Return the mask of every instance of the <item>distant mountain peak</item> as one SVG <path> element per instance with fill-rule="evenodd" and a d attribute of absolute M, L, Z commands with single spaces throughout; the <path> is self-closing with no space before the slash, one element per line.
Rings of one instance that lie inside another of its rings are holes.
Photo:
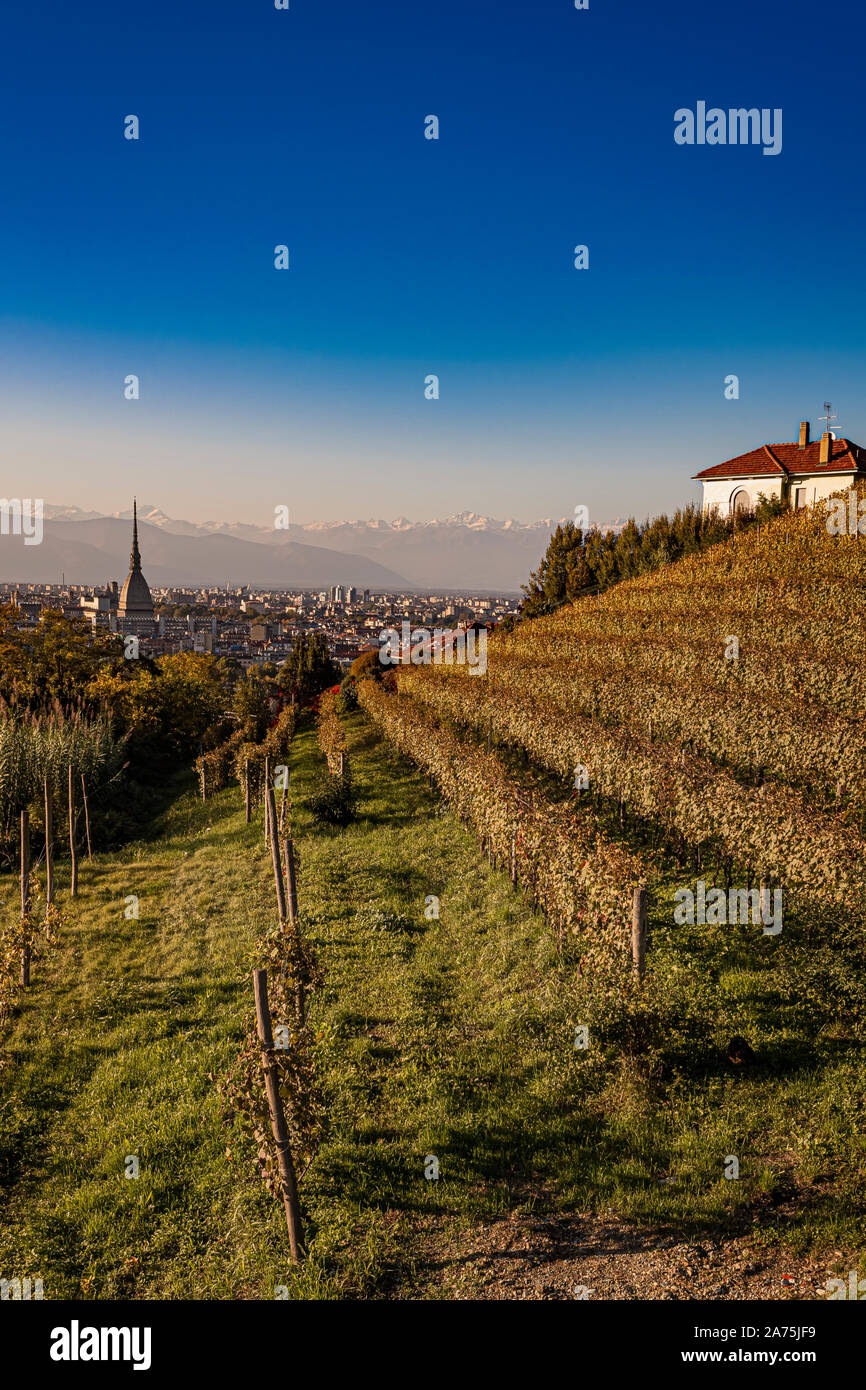
<path fill-rule="evenodd" d="M 158 579 L 160 568 L 179 577 L 188 565 L 205 574 L 204 555 L 208 553 L 207 575 L 220 574 L 230 555 L 219 548 L 244 543 L 250 575 L 260 564 L 262 575 L 272 573 L 272 566 L 285 567 L 286 576 L 316 575 L 315 583 L 343 582 L 341 576 L 348 572 L 350 583 L 375 584 L 389 574 L 391 587 L 402 581 L 417 589 L 516 593 L 541 560 L 551 533 L 571 518 L 522 522 L 513 518 L 502 520 L 466 508 L 443 518 L 413 521 L 402 514 L 389 521 L 381 518 L 296 523 L 279 532 L 269 523 L 217 521 L 193 522 L 175 519 L 156 504 L 143 503 L 138 506 L 144 569 Z M 132 505 L 110 515 L 73 506 L 44 505 L 45 519 L 57 523 L 87 523 L 72 527 L 67 539 L 85 541 L 88 524 L 131 522 Z M 316 555 L 333 570 L 333 578 L 318 578 L 321 572 L 312 562 Z M 188 543 L 185 549 L 163 551 L 162 539 Z M 623 522 L 602 523 L 600 529 L 621 530 Z M 313 552 L 302 566 L 300 555 Z M 347 572 L 341 567 L 344 558 L 351 565 Z M 71 573 L 71 562 L 59 566 Z M 122 536 L 122 549 L 128 545 L 126 534 Z M 350 579 L 354 563 L 356 580 Z M 161 533 L 159 546 L 154 531 Z"/>

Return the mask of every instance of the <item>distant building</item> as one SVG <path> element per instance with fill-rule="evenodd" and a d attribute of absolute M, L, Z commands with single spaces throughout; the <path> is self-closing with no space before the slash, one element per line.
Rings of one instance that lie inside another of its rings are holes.
<path fill-rule="evenodd" d="M 142 573 L 137 531 L 137 505 L 134 499 L 133 531 L 132 548 L 130 558 L 130 569 L 121 591 L 117 611 L 117 628 L 125 635 L 151 636 L 155 634 L 156 626 L 153 603 L 149 587 Z"/>
<path fill-rule="evenodd" d="M 82 615 L 90 621 L 94 629 L 98 627 L 107 628 L 111 625 L 111 619 L 117 615 L 119 601 L 118 586 L 116 581 L 112 581 L 104 590 L 96 590 L 92 593 L 81 595 L 79 601 Z"/>
<path fill-rule="evenodd" d="M 694 476 L 703 485 L 702 507 L 704 511 L 714 508 L 724 517 L 753 511 L 762 493 L 765 497 L 785 500 L 795 509 L 810 505 L 835 493 L 852 487 L 857 480 L 866 479 L 866 451 L 845 438 L 838 439 L 829 431 L 823 434 L 820 441 L 810 441 L 810 422 L 802 421 L 798 442 L 763 445 L 735 458 L 703 470 Z"/>
<path fill-rule="evenodd" d="M 35 620 L 38 618 L 41 613 L 43 605 L 42 600 L 38 598 L 25 599 L 21 595 L 20 588 L 16 588 L 14 598 L 14 604 L 20 615 L 25 618 Z"/>

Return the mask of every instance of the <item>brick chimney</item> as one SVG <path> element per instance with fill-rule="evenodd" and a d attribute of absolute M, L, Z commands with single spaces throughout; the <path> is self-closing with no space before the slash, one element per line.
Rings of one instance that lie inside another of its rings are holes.
<path fill-rule="evenodd" d="M 806 448 L 810 442 L 810 421 L 802 421 L 800 424 L 799 447 L 801 450 Z"/>
<path fill-rule="evenodd" d="M 833 440 L 832 436 L 830 432 L 826 432 L 822 434 L 820 448 L 819 461 L 822 465 L 829 463 L 831 457 Z"/>

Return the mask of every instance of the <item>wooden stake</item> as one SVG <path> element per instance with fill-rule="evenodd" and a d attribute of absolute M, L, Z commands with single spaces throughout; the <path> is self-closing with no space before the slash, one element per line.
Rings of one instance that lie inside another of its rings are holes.
<path fill-rule="evenodd" d="M 288 772 L 286 772 L 284 783 L 282 789 L 279 818 L 279 838 L 282 839 L 284 832 L 285 815 L 287 806 L 287 788 Z"/>
<path fill-rule="evenodd" d="M 47 776 L 44 780 L 45 834 L 46 882 L 46 906 L 50 906 L 54 899 L 54 854 L 53 831 L 53 797 Z"/>
<path fill-rule="evenodd" d="M 510 873 L 510 880 L 513 887 L 517 885 L 516 843 L 516 831 L 513 831 L 511 838 Z"/>
<path fill-rule="evenodd" d="M 300 940 L 300 926 L 298 918 L 296 873 L 291 828 L 289 828 L 289 835 L 283 843 L 285 866 L 285 880 L 287 888 L 287 900 L 289 927 Z M 296 1020 L 301 1027 L 305 1021 L 305 989 L 303 979 L 295 978 L 295 1006 Z"/>
<path fill-rule="evenodd" d="M 263 785 L 264 815 L 264 839 L 266 847 L 269 843 L 270 837 L 270 826 L 269 819 L 270 803 L 268 795 L 270 788 L 270 757 L 266 756 L 264 762 Z"/>
<path fill-rule="evenodd" d="M 81 778 L 83 802 L 85 815 L 85 822 L 88 860 L 92 862 L 92 852 L 88 804 L 84 774 L 82 773 Z"/>
<path fill-rule="evenodd" d="M 74 828 L 75 822 L 73 773 L 71 761 L 68 767 L 68 810 L 71 868 L 70 897 L 77 897 L 78 870 Z"/>
<path fill-rule="evenodd" d="M 200 769 L 200 784 L 201 798 L 202 802 L 206 802 L 206 769 L 203 757 L 202 759 Z"/>
<path fill-rule="evenodd" d="M 272 832 L 271 837 L 271 844 L 272 862 L 280 923 L 285 923 L 287 916 L 286 899 L 278 836 Z M 267 813 L 272 827 L 276 825 L 276 813 L 274 791 L 272 787 L 268 786 L 267 791 Z"/>
<path fill-rule="evenodd" d="M 21 915 L 22 925 L 26 920 L 28 912 L 30 890 L 30 840 L 29 811 L 25 808 L 20 813 L 20 883 Z M 22 947 L 20 981 L 22 988 L 30 985 L 30 950 L 29 933 L 25 931 L 25 937 Z"/>
<path fill-rule="evenodd" d="M 296 869 L 294 857 L 292 832 L 289 826 L 289 832 L 285 842 L 285 849 L 286 871 L 288 919 L 292 925 L 296 925 L 298 914 Z"/>
<path fill-rule="evenodd" d="M 249 764 L 249 758 L 244 761 L 244 776 L 243 780 L 244 784 L 245 822 L 249 825 L 251 818 L 251 804 L 250 787 Z"/>
<path fill-rule="evenodd" d="M 762 926 L 766 927 L 770 923 L 771 917 L 771 898 L 770 885 L 767 880 L 762 879 L 760 883 L 759 898 L 759 903 L 760 907 L 759 914 Z"/>
<path fill-rule="evenodd" d="M 645 887 L 635 887 L 633 895 L 632 934 L 632 954 L 633 964 L 639 980 L 643 979 L 645 964 L 647 922 L 647 891 Z"/>
<path fill-rule="evenodd" d="M 284 1206 L 289 1237 L 292 1264 L 297 1264 L 306 1254 L 300 1215 L 296 1178 L 276 1072 L 271 1021 L 267 995 L 267 970 L 255 970 L 253 975 L 258 1037 L 261 1045 L 261 1055 L 272 1130 L 276 1146 Z"/>

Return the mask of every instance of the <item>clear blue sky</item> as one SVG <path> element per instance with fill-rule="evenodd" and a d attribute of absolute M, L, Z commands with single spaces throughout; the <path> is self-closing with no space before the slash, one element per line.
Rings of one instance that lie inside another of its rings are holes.
<path fill-rule="evenodd" d="M 577 12 L 571 0 L 294 1 L 285 13 L 268 0 L 171 0 L 78 4 L 48 2 L 5 9 L 0 24 L 0 401 L 4 434 L 2 491 L 113 511 L 134 491 L 177 516 L 267 521 L 277 503 L 289 504 L 293 520 L 444 515 L 465 508 L 527 520 L 587 505 L 595 519 L 659 510 L 696 496 L 691 473 L 766 440 L 793 438 L 801 416 L 816 422 L 829 395 L 844 433 L 866 445 L 864 382 L 864 22 L 859 4 L 734 0 L 724 5 L 598 0 Z M 753 147 L 677 147 L 673 139 L 675 109 L 702 101 L 721 107 L 783 108 L 783 151 L 774 158 Z M 140 375 L 142 400 L 123 401 L 126 373 Z M 573 270 L 574 244 L 590 246 L 590 270 Z M 273 269 L 275 244 L 289 244 L 291 270 Z M 123 117 L 140 116 L 141 140 L 123 139 Z M 440 375 L 440 401 L 423 399 L 426 374 Z M 440 141 L 423 139 L 425 115 L 440 116 Z M 740 376 L 740 400 L 723 399 L 726 374 Z"/>

